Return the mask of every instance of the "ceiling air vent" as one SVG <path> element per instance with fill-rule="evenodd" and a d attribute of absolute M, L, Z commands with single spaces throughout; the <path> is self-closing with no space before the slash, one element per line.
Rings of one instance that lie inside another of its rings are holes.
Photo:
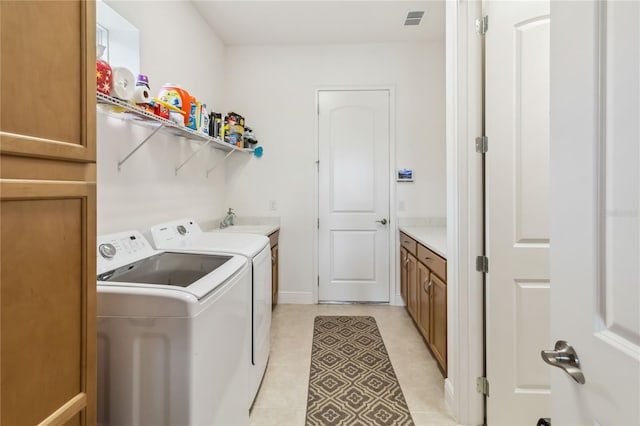
<path fill-rule="evenodd" d="M 407 15 L 404 24 L 406 26 L 416 26 L 420 24 L 422 19 L 424 15 L 424 11 L 410 11 Z"/>

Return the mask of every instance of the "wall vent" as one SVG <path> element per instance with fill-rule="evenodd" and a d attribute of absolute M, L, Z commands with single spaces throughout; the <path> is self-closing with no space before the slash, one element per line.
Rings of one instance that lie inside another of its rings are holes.
<path fill-rule="evenodd" d="M 406 26 L 415 26 L 420 25 L 420 24 L 425 12 L 423 11 L 411 11 L 407 13 L 404 24 Z"/>

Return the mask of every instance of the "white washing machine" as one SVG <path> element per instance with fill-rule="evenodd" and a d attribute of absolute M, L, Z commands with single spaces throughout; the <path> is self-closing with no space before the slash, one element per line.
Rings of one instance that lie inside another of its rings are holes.
<path fill-rule="evenodd" d="M 246 404 L 248 373 L 245 359 L 249 356 L 251 271 L 246 257 L 205 253 L 180 253 L 154 250 L 138 231 L 130 231 L 98 237 L 97 281 L 98 331 L 98 424 L 123 426 L 134 425 L 247 425 L 249 413 Z"/>
<path fill-rule="evenodd" d="M 251 350 L 249 376 L 249 389 L 247 401 L 247 407 L 251 407 L 256 396 L 266 369 L 270 350 L 271 302 L 271 251 L 269 238 L 261 235 L 217 232 L 203 232 L 197 223 L 191 219 L 182 219 L 154 226 L 151 230 L 154 245 L 158 249 L 201 252 L 206 251 L 242 255 L 248 258 L 252 266 L 252 317 Z"/>

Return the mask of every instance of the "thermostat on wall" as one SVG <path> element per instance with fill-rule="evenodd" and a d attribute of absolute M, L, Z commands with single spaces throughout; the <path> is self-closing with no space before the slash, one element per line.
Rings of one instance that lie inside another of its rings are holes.
<path fill-rule="evenodd" d="M 413 177 L 413 170 L 409 169 L 399 169 L 397 175 L 397 182 L 411 182 L 414 180 Z"/>

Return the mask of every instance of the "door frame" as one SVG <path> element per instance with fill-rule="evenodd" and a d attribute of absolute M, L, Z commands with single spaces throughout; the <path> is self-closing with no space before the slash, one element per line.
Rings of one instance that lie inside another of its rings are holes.
<path fill-rule="evenodd" d="M 482 274 L 475 269 L 475 257 L 482 254 L 482 214 L 481 157 L 475 150 L 475 138 L 482 135 L 481 37 L 475 30 L 476 19 L 482 16 L 482 0 L 446 1 L 446 140 L 447 212 L 447 267 L 448 377 L 445 381 L 445 403 L 458 423 L 464 425 L 480 425 L 484 423 L 484 398 L 476 389 L 476 378 L 484 375 L 483 311 Z"/>
<path fill-rule="evenodd" d="M 318 285 L 319 275 L 319 230 L 316 224 L 320 214 L 319 191 L 319 150 L 320 146 L 319 135 L 319 116 L 318 109 L 320 92 L 329 91 L 387 91 L 389 95 L 389 217 L 389 223 L 387 235 L 389 239 L 389 305 L 402 305 L 399 291 L 399 270 L 396 265 L 399 261 L 399 249 L 398 238 L 392 238 L 396 234 L 391 232 L 396 226 L 397 215 L 394 206 L 397 205 L 394 174 L 396 159 L 396 145 L 395 134 L 396 130 L 395 119 L 395 85 L 345 85 L 343 86 L 316 86 L 313 109 L 315 120 L 315 156 L 313 165 L 315 169 L 314 180 L 314 199 L 316 216 L 312 218 L 313 237 L 312 244 L 313 267 L 311 276 L 313 303 L 318 305 L 319 299 L 319 289 Z"/>

